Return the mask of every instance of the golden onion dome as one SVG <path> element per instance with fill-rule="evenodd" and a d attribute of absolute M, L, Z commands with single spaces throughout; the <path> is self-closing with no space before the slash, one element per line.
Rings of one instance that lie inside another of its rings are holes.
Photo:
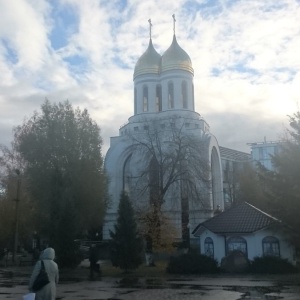
<path fill-rule="evenodd" d="M 152 43 L 152 39 L 150 39 L 148 47 L 144 54 L 139 58 L 135 66 L 134 73 L 133 77 L 135 78 L 136 77 L 143 74 L 159 74 L 160 70 L 161 55 L 157 53 L 157 52 L 154 48 Z"/>
<path fill-rule="evenodd" d="M 174 34 L 172 43 L 171 45 L 165 52 L 162 56 L 161 63 L 161 72 L 178 69 L 187 71 L 192 73 L 193 74 L 194 73 L 191 60 L 188 54 L 178 45 L 175 34 Z"/>

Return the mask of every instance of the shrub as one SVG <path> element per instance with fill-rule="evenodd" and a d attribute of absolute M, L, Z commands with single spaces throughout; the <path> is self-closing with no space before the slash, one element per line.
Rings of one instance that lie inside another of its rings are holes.
<path fill-rule="evenodd" d="M 254 273 L 274 273 L 272 274 L 281 273 L 295 273 L 299 271 L 296 267 L 291 264 L 287 259 L 283 259 L 279 257 L 270 256 L 267 256 L 263 257 L 255 257 L 250 266 L 250 271 Z"/>
<path fill-rule="evenodd" d="M 219 271 L 218 265 L 217 261 L 207 256 L 192 253 L 188 253 L 177 257 L 171 257 L 168 265 L 166 270 L 168 273 L 179 274 L 194 274 L 211 273 L 215 273 Z"/>
<path fill-rule="evenodd" d="M 238 250 L 233 250 L 235 251 L 230 252 L 228 256 L 222 258 L 221 263 L 221 270 L 225 272 L 238 273 L 247 272 L 249 268 L 249 264 L 250 264 L 248 259 L 243 252 L 242 252 Z"/>
<path fill-rule="evenodd" d="M 79 245 L 75 243 L 70 243 L 72 244 L 66 244 L 64 249 L 62 246 L 55 249 L 57 256 L 56 255 L 56 260 L 60 268 L 61 267 L 72 268 L 77 267 L 84 258 L 82 254 L 79 249 Z"/>

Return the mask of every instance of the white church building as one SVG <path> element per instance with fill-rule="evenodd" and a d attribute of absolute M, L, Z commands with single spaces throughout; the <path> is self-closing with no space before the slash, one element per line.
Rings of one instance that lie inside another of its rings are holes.
<path fill-rule="evenodd" d="M 209 125 L 199 113 L 195 111 L 194 98 L 194 86 L 193 82 L 194 72 L 190 57 L 178 44 L 175 33 L 175 22 L 173 40 L 169 48 L 161 56 L 155 49 L 152 43 L 150 22 L 150 38 L 148 47 L 136 63 L 133 76 L 134 87 L 134 115 L 128 118 L 128 123 L 119 129 L 119 135 L 110 138 L 110 146 L 105 159 L 105 166 L 109 179 L 109 193 L 111 202 L 107 211 L 103 227 L 103 240 L 110 239 L 109 230 L 113 230 L 116 222 L 118 206 L 121 192 L 126 191 L 138 211 L 147 209 L 151 204 L 151 196 L 155 190 L 166 188 L 163 192 L 162 210 L 177 230 L 179 241 L 183 236 L 183 232 L 187 232 L 192 237 L 191 233 L 198 224 L 212 217 L 215 211 L 224 209 L 222 169 L 220 150 L 217 139 L 210 131 Z M 194 170 L 185 172 L 180 169 L 189 166 Z M 157 173 L 153 172 L 153 158 L 156 162 Z M 184 153 L 184 158 L 179 161 L 179 152 Z M 202 177 L 197 175 L 196 172 L 202 172 Z M 174 153 L 172 157 L 168 152 Z M 201 165 L 205 170 L 201 171 Z M 159 186 L 155 187 L 156 182 Z"/>

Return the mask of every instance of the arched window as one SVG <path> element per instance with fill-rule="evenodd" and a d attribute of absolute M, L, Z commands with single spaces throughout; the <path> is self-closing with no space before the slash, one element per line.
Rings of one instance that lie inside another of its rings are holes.
<path fill-rule="evenodd" d="M 170 109 L 174 108 L 174 87 L 173 82 L 169 82 L 168 87 L 168 108 Z"/>
<path fill-rule="evenodd" d="M 128 195 L 130 195 L 131 177 L 130 167 L 131 157 L 132 157 L 130 154 L 125 161 L 123 168 L 123 191 L 127 192 Z"/>
<path fill-rule="evenodd" d="M 211 180 L 212 196 L 213 208 L 215 209 L 219 206 L 217 205 L 222 205 L 223 200 L 222 189 L 222 174 L 219 156 L 218 152 L 216 148 L 217 147 L 213 147 L 211 153 Z M 198 125 L 200 124 L 196 124 L 196 126 Z"/>
<path fill-rule="evenodd" d="M 156 110 L 157 112 L 162 111 L 162 105 L 161 101 L 162 97 L 162 92 L 161 87 L 162 86 L 158 85 L 156 87 Z"/>
<path fill-rule="evenodd" d="M 134 90 L 134 114 L 137 114 L 137 91 L 135 87 Z"/>
<path fill-rule="evenodd" d="M 212 238 L 208 237 L 206 237 L 204 243 L 204 247 L 205 255 L 210 256 L 208 257 L 214 258 L 214 246 Z"/>
<path fill-rule="evenodd" d="M 148 88 L 149 87 L 145 86 L 143 88 L 143 111 L 146 112 L 148 111 Z"/>
<path fill-rule="evenodd" d="M 184 81 L 183 80 L 181 88 L 182 98 L 182 107 L 184 108 L 188 108 L 187 93 L 187 83 L 188 82 Z"/>
<path fill-rule="evenodd" d="M 262 240 L 263 254 L 265 256 L 280 256 L 280 247 L 279 240 L 275 237 L 271 236 L 267 236 Z"/>
<path fill-rule="evenodd" d="M 195 110 L 194 103 L 194 84 L 192 84 L 192 109 Z"/>
<path fill-rule="evenodd" d="M 238 237 L 238 236 L 236 237 L 232 237 L 227 240 L 227 254 L 228 254 L 233 251 L 238 250 L 245 254 L 247 257 L 247 244 L 246 240 L 242 237 Z"/>

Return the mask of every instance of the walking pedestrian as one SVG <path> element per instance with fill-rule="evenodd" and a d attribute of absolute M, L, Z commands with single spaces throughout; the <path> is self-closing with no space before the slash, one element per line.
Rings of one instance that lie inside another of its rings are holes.
<path fill-rule="evenodd" d="M 95 244 L 92 244 L 90 248 L 89 258 L 90 264 L 90 279 L 93 280 L 94 278 L 94 272 L 96 272 L 99 276 L 101 273 L 100 269 L 100 265 L 101 264 L 97 263 L 99 259 L 98 250 Z"/>
<path fill-rule="evenodd" d="M 58 283 L 59 277 L 59 272 L 57 264 L 54 261 L 55 256 L 55 252 L 53 248 L 46 248 L 42 253 L 40 257 L 40 260 L 36 263 L 31 276 L 29 284 L 29 290 L 32 291 L 32 287 L 36 278 L 38 275 L 41 269 L 42 264 L 41 261 L 43 261 L 45 269 L 48 275 L 49 280 L 50 282 L 44 286 L 41 290 L 37 291 L 36 294 L 35 300 L 55 300 L 56 298 L 56 284 Z"/>

